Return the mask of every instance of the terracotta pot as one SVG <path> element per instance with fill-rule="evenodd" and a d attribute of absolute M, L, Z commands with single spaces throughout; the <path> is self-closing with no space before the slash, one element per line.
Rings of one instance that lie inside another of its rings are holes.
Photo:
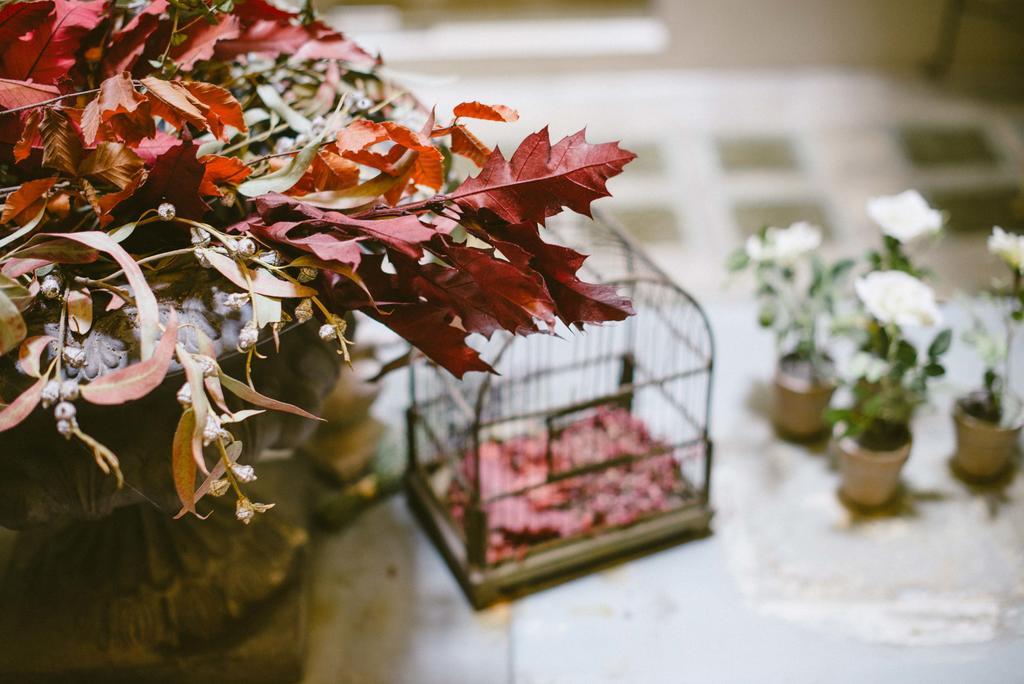
<path fill-rule="evenodd" d="M 866 448 L 853 438 L 841 438 L 838 444 L 839 466 L 841 480 L 840 493 L 846 501 L 862 507 L 877 507 L 890 501 L 898 489 L 902 467 L 908 459 L 913 441 L 909 439 L 902 445 L 892 450 L 877 450 Z"/>
<path fill-rule="evenodd" d="M 993 478 L 1004 472 L 1016 450 L 1023 422 L 1018 418 L 1017 423 L 1006 426 L 977 418 L 966 412 L 959 401 L 954 406 L 953 415 L 957 438 L 957 448 L 954 458 L 955 465 L 959 471 L 971 478 L 982 480 Z"/>
<path fill-rule="evenodd" d="M 824 382 L 811 380 L 786 371 L 785 364 L 780 363 L 774 379 L 774 423 L 781 436 L 798 441 L 810 440 L 826 435 L 828 428 L 824 415 L 836 387 L 835 382 Z"/>

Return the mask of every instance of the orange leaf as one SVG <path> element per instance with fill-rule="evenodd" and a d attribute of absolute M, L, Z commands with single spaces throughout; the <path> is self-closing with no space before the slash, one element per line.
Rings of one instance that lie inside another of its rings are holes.
<path fill-rule="evenodd" d="M 502 105 L 489 105 L 474 101 L 460 103 L 453 110 L 456 117 L 462 117 L 486 120 L 508 122 L 513 122 L 518 120 L 519 116 L 517 111 L 509 107 Z"/>
<path fill-rule="evenodd" d="M 78 171 L 83 175 L 108 182 L 122 190 L 128 187 L 144 167 L 144 163 L 132 150 L 121 143 L 111 142 L 100 142 L 92 153 L 83 160 Z"/>
<path fill-rule="evenodd" d="M 13 401 L 0 411 L 0 432 L 13 428 L 29 416 L 39 402 L 43 388 L 49 379 L 44 376 L 23 392 Z"/>
<path fill-rule="evenodd" d="M 163 381 L 174 353 L 178 335 L 177 314 L 171 310 L 164 334 L 151 357 L 102 376 L 81 387 L 81 395 L 86 401 L 101 405 L 115 405 L 142 398 L 158 387 Z"/>
<path fill-rule="evenodd" d="M 417 155 L 412 176 L 412 180 L 415 184 L 420 185 L 439 191 L 444 181 L 444 174 L 441 155 L 421 154 Z"/>
<path fill-rule="evenodd" d="M 204 110 L 209 108 L 194 97 L 188 89 L 179 81 L 169 81 L 153 77 L 147 77 L 140 80 L 147 89 L 146 96 L 152 108 L 153 113 L 163 119 L 170 125 L 180 130 L 184 124 L 189 123 L 201 130 L 206 130 L 208 126 Z"/>
<path fill-rule="evenodd" d="M 31 82 L 0 78 L 0 107 L 7 109 L 32 105 L 49 100 L 60 95 L 60 91 L 54 86 Z"/>
<path fill-rule="evenodd" d="M 81 122 L 82 129 L 86 142 L 91 144 L 98 139 L 119 139 L 133 145 L 155 134 L 155 127 L 147 98 L 137 92 L 128 71 L 105 79 L 101 84 L 99 94 L 86 105 L 82 113 Z"/>
<path fill-rule="evenodd" d="M 491 153 L 491 149 L 487 146 L 468 130 L 464 126 L 458 125 L 451 128 L 451 151 L 455 154 L 465 157 L 471 160 L 478 166 L 482 167 L 487 158 Z"/>
<path fill-rule="evenodd" d="M 204 165 L 204 174 L 199 189 L 200 193 L 206 195 L 223 196 L 216 184 L 237 184 L 250 175 L 252 169 L 236 157 L 227 157 L 210 154 L 199 158 L 199 162 Z"/>
<path fill-rule="evenodd" d="M 361 151 L 374 144 L 388 139 L 388 133 L 383 125 L 364 119 L 358 119 L 353 121 L 344 129 L 339 132 L 337 138 L 338 149 L 340 153 Z"/>
<path fill-rule="evenodd" d="M 319 191 L 330 190 L 339 190 L 354 186 L 358 183 L 360 172 L 357 164 L 329 150 L 324 149 L 320 151 L 314 161 L 310 170 L 315 190 Z"/>
<path fill-rule="evenodd" d="M 43 144 L 43 166 L 60 170 L 72 176 L 76 174 L 78 166 L 82 153 L 82 143 L 78 133 L 68 114 L 58 109 L 49 108 L 45 110 L 40 127 L 40 132 Z"/>
<path fill-rule="evenodd" d="M 21 135 L 14 147 L 13 154 L 16 162 L 22 161 L 30 155 L 32 147 L 39 137 L 39 127 L 43 113 L 39 110 L 34 110 L 25 119 Z"/>
<path fill-rule="evenodd" d="M 0 219 L 4 223 L 14 222 L 22 226 L 35 218 L 39 211 L 45 203 L 44 197 L 56 181 L 56 177 L 25 182 L 17 191 L 7 197 Z"/>
<path fill-rule="evenodd" d="M 176 492 L 183 506 L 183 510 L 195 514 L 195 495 L 197 467 L 194 451 L 198 449 L 201 453 L 201 437 L 196 434 L 196 427 L 195 412 L 191 409 L 186 409 L 182 414 L 175 431 L 172 443 L 172 472 Z"/>
<path fill-rule="evenodd" d="M 196 81 L 190 81 L 183 84 L 193 98 L 205 107 L 204 114 L 208 123 L 209 129 L 216 137 L 223 139 L 224 125 L 231 126 L 240 132 L 244 133 L 248 130 L 245 123 L 241 106 L 237 100 L 226 89 L 208 83 Z"/>

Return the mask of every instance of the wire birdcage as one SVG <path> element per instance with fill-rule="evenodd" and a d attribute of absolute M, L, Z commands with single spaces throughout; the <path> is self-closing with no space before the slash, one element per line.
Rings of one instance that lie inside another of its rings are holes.
<path fill-rule="evenodd" d="M 547 240 L 590 254 L 579 274 L 584 280 L 613 285 L 632 301 L 636 314 L 624 321 L 573 331 L 563 326 L 552 335 L 514 336 L 502 333 L 473 344 L 500 375 L 469 372 L 461 382 L 423 358 L 412 363 L 410 374 L 411 403 L 407 413 L 408 449 L 407 491 L 409 500 L 476 608 L 563 580 L 585 570 L 707 532 L 712 514 L 709 500 L 712 447 L 708 431 L 713 353 L 711 330 L 703 310 L 608 219 L 598 214 L 596 221 L 556 224 L 545 230 Z"/>

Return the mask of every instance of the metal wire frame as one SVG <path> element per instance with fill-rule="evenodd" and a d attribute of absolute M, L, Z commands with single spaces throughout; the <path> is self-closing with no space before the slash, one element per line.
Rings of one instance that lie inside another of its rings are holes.
<path fill-rule="evenodd" d="M 638 314 L 621 323 L 590 328 L 569 343 L 555 339 L 575 334 L 561 325 L 552 336 L 517 337 L 498 335 L 480 345 L 480 352 L 502 375 L 470 374 L 462 383 L 424 361 L 413 365 L 410 374 L 411 403 L 408 414 L 410 498 L 475 605 L 485 605 L 505 590 L 578 565 L 627 551 L 639 544 L 707 526 L 711 513 L 709 502 L 712 447 L 708 432 L 713 364 L 713 338 L 708 320 L 700 305 L 652 262 L 617 226 L 601 215 L 595 224 L 558 226 L 546 231 L 548 239 L 579 250 L 582 245 L 594 252 L 579 272 L 584 279 L 614 285 L 634 302 Z M 674 516 L 665 514 L 666 522 L 644 522 L 622 530 L 597 532 L 615 541 L 602 545 L 593 539 L 555 539 L 531 544 L 524 559 L 488 558 L 488 509 L 504 500 L 526 496 L 559 481 L 609 476 L 669 454 L 678 461 L 679 475 Z M 596 460 L 584 452 L 557 468 L 551 446 L 568 425 L 602 407 L 623 407 L 643 421 L 659 439 L 643 452 L 619 454 L 609 460 Z M 503 482 L 493 491 L 482 490 L 481 447 L 527 434 L 545 435 L 547 471 L 542 479 Z M 459 515 L 454 514 L 448 495 L 454 490 L 467 496 Z"/>

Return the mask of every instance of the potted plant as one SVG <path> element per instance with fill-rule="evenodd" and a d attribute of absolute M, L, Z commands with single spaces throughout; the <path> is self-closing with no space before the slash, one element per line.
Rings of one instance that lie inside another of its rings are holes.
<path fill-rule="evenodd" d="M 749 268 L 753 269 L 759 305 L 758 323 L 774 332 L 777 360 L 774 382 L 774 422 L 779 433 L 796 441 L 817 438 L 827 431 L 824 413 L 836 387 L 833 362 L 828 352 L 828 323 L 835 310 L 837 288 L 854 263 L 848 259 L 828 265 L 815 253 L 822 241 L 820 229 L 805 222 L 798 222 L 785 229 L 770 227 L 749 238 L 744 247 L 734 252 L 729 261 L 730 270 L 736 272 Z"/>
<path fill-rule="evenodd" d="M 1016 449 L 1022 425 L 1021 402 L 1010 386 L 1011 352 L 1016 327 L 1024 317 L 1024 289 L 1022 285 L 1022 265 L 1024 261 L 1024 237 L 1010 234 L 996 226 L 988 242 L 989 251 L 1000 258 L 1011 270 L 1012 280 L 1002 307 L 1002 330 L 990 328 L 975 316 L 972 328 L 964 333 L 964 340 L 976 350 L 984 365 L 982 387 L 957 399 L 954 404 L 953 415 L 957 438 L 954 465 L 959 472 L 971 479 L 984 480 L 999 476 L 1006 470 Z"/>
<path fill-rule="evenodd" d="M 951 332 L 943 329 L 934 337 L 923 355 L 906 335 L 906 328 L 927 328 L 942 324 L 933 289 L 920 279 L 926 273 L 914 264 L 905 248 L 942 230 L 942 213 L 929 206 L 917 191 L 909 190 L 894 196 L 872 198 L 867 204 L 867 212 L 883 231 L 883 250 L 868 252 L 869 271 L 855 282 L 855 291 L 861 310 L 851 323 L 843 322 L 839 327 L 858 341 L 858 350 L 851 358 L 843 380 L 852 394 L 849 406 L 829 410 L 829 421 L 836 424 L 842 499 L 857 506 L 872 507 L 887 503 L 897 491 L 901 470 L 910 453 L 912 443 L 911 418 L 926 401 L 930 381 L 946 372 L 940 361 L 951 344 Z"/>
<path fill-rule="evenodd" d="M 490 370 L 466 340 L 502 329 L 527 334 L 550 329 L 558 319 L 571 326 L 624 319 L 632 309 L 611 287 L 585 283 L 576 276 L 583 255 L 543 241 L 544 220 L 566 208 L 585 213 L 633 156 L 614 143 L 590 144 L 582 131 L 552 143 L 547 129 L 531 134 L 509 158 L 480 141 L 467 127 L 468 120 L 515 121 L 518 114 L 507 106 L 468 102 L 436 114 L 382 76 L 379 60 L 305 10 L 295 14 L 263 0 L 215 3 L 159 0 L 146 3 L 38 0 L 0 8 L 0 220 L 0 526 L 21 527 L 87 518 L 124 521 L 114 510 L 144 502 L 169 521 L 174 510 L 199 516 L 202 496 L 230 494 L 235 518 L 247 524 L 272 505 L 246 493 L 257 473 L 251 464 L 263 447 L 301 438 L 347 355 L 353 311 L 377 319 L 451 374 Z M 235 619 L 246 599 L 217 594 L 204 615 Z M 149 630 L 145 634 L 179 634 L 179 623 Z M 207 604 L 182 590 L 181 605 Z M 260 576 L 281 581 L 292 574 L 284 570 Z M 467 180 L 466 164 L 482 169 Z"/>

